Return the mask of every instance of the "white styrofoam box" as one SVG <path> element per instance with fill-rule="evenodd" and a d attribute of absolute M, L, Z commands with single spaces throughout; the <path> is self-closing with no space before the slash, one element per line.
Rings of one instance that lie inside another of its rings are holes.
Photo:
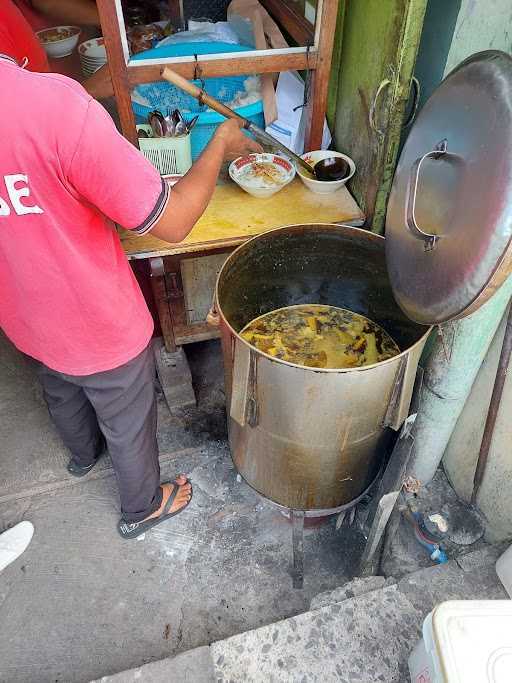
<path fill-rule="evenodd" d="M 496 564 L 496 571 L 500 580 L 510 597 L 512 598 L 512 545 L 501 555 Z"/>
<path fill-rule="evenodd" d="M 423 625 L 423 638 L 416 646 L 409 659 L 409 669 L 412 683 L 512 683 L 512 601 L 496 601 L 452 601 L 441 603 L 426 618 Z"/>

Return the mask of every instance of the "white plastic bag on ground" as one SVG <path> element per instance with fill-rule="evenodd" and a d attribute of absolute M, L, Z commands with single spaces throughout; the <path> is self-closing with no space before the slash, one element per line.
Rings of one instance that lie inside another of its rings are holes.
<path fill-rule="evenodd" d="M 0 534 L 0 571 L 1 571 L 20 556 L 27 548 L 32 538 L 34 532 L 34 528 L 31 522 L 27 521 L 22 521 L 6 531 Z"/>

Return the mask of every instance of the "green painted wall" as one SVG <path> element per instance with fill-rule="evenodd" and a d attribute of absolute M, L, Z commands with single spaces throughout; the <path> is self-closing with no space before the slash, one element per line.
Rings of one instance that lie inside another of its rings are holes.
<path fill-rule="evenodd" d="M 331 86 L 329 115 L 332 122 L 332 104 L 337 101 L 334 131 L 335 148 L 353 157 L 358 169 L 348 187 L 366 216 L 366 226 L 377 232 L 382 232 L 389 188 L 394 171 L 403 120 L 419 43 L 427 0 L 346 0 L 342 34 L 337 33 L 336 46 L 341 52 L 339 69 L 333 68 L 331 84 L 337 75 L 336 90 Z"/>
<path fill-rule="evenodd" d="M 327 108 L 327 120 L 331 131 L 334 132 L 335 126 L 335 119 L 340 78 L 343 32 L 345 9 L 345 0 L 340 0 L 335 37 L 332 55 L 330 80 L 329 85 Z"/>

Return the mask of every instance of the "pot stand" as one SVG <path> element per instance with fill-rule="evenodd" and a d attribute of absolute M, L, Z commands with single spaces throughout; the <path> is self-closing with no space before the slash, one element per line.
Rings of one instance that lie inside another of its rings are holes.
<path fill-rule="evenodd" d="M 287 517 L 291 519 L 292 525 L 293 583 L 293 589 L 302 589 L 304 580 L 304 524 L 306 518 L 318 518 L 334 516 L 352 509 L 366 497 L 381 475 L 381 470 L 366 489 L 356 498 L 348 503 L 334 508 L 310 510 L 293 510 L 285 507 L 263 496 L 264 500 L 279 510 Z"/>
<path fill-rule="evenodd" d="M 303 589 L 304 573 L 304 529 L 305 511 L 291 511 L 292 527 L 293 568 L 293 589 Z"/>

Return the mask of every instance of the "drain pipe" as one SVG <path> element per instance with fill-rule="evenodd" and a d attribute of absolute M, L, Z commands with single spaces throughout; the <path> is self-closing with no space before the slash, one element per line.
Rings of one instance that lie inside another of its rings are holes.
<path fill-rule="evenodd" d="M 489 301 L 472 315 L 457 321 L 447 323 L 440 326 L 440 333 L 434 343 L 429 357 L 424 365 L 424 378 L 420 398 L 420 406 L 415 425 L 415 439 L 407 474 L 418 480 L 424 485 L 431 481 L 440 463 L 454 428 L 463 408 L 479 369 L 486 355 L 512 295 L 512 275 Z"/>
<path fill-rule="evenodd" d="M 479 490 L 483 480 L 497 417 L 509 366 L 512 354 L 512 305 L 509 310 L 505 332 L 497 371 L 490 403 L 475 472 L 473 486 L 473 490 L 471 500 L 472 504 L 476 504 Z"/>

